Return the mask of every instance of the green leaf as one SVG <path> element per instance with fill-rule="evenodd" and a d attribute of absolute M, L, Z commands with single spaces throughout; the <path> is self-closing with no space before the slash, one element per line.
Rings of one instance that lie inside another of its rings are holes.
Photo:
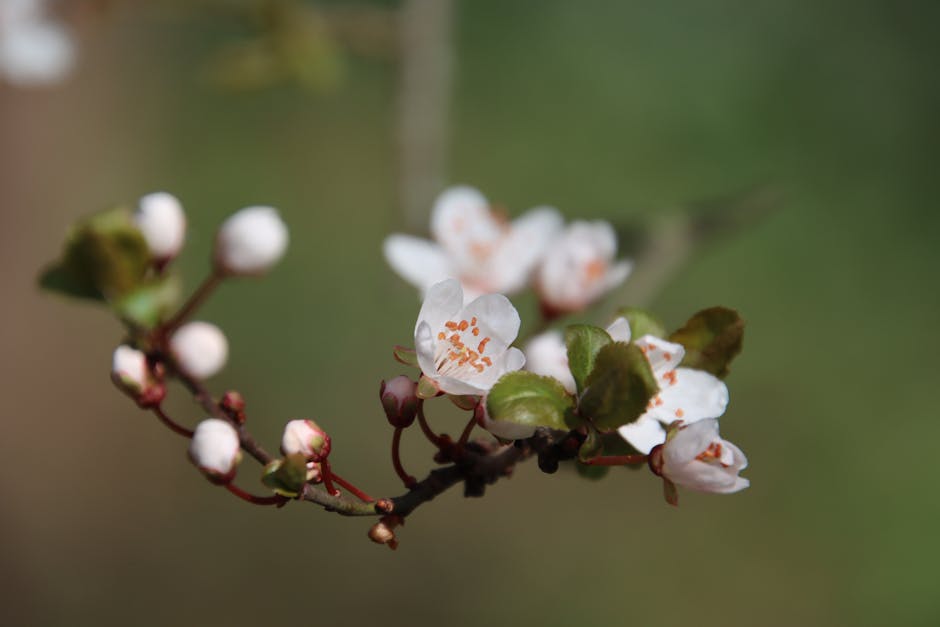
<path fill-rule="evenodd" d="M 271 462 L 264 467 L 261 479 L 262 483 L 281 495 L 290 498 L 296 498 L 302 490 L 307 478 L 306 458 L 301 454 L 296 453 Z"/>
<path fill-rule="evenodd" d="M 583 461 L 599 456 L 603 451 L 603 442 L 600 435 L 596 429 L 589 427 L 586 438 L 578 450 L 578 460 Z"/>
<path fill-rule="evenodd" d="M 575 380 L 579 394 L 583 392 L 586 379 L 593 369 L 597 353 L 612 341 L 608 333 L 604 330 L 590 325 L 579 324 L 568 326 L 565 330 L 565 338 L 569 367 Z"/>
<path fill-rule="evenodd" d="M 616 342 L 603 347 L 597 355 L 594 368 L 586 381 L 586 388 L 579 405 L 579 414 L 590 420 L 600 432 L 610 432 L 625 424 L 633 422 L 646 411 L 648 403 L 659 389 L 646 357 L 636 345 Z"/>
<path fill-rule="evenodd" d="M 114 303 L 115 312 L 122 318 L 142 327 L 151 328 L 157 325 L 168 314 L 174 309 L 180 297 L 181 287 L 178 277 L 174 275 L 170 275 L 156 281 L 138 288 Z"/>
<path fill-rule="evenodd" d="M 393 356 L 398 362 L 408 366 L 419 367 L 416 351 L 405 347 L 396 345 L 393 350 Z"/>
<path fill-rule="evenodd" d="M 636 339 L 645 335 L 652 335 L 659 338 L 664 338 L 666 335 L 665 327 L 659 319 L 649 312 L 642 309 L 629 307 L 618 310 L 617 315 L 626 318 L 630 326 L 632 339 Z"/>
<path fill-rule="evenodd" d="M 142 282 L 150 265 L 150 252 L 145 240 L 133 220 L 129 209 L 119 208 L 99 213 L 81 220 L 73 226 L 66 240 L 64 251 L 60 262 L 43 273 L 40 278 L 40 286 L 70 296 L 103 300 L 120 298 L 136 289 Z"/>
<path fill-rule="evenodd" d="M 736 310 L 723 307 L 713 307 L 698 312 L 680 329 L 670 335 L 669 340 L 681 344 L 685 347 L 686 353 L 681 365 L 686 367 L 704 370 L 723 379 L 728 375 L 730 363 L 742 348 L 744 328 L 745 323 Z"/>
<path fill-rule="evenodd" d="M 565 430 L 571 428 L 576 421 L 572 413 L 574 404 L 573 399 L 558 380 L 524 371 L 517 371 L 506 374 L 494 385 L 487 397 L 487 409 L 491 419 L 510 422 L 526 426 L 547 427 L 552 429 Z"/>

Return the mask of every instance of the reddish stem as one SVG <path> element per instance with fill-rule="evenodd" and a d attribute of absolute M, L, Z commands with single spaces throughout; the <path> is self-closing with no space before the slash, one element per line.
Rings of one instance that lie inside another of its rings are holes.
<path fill-rule="evenodd" d="M 423 408 L 423 401 L 419 400 L 417 407 L 417 418 L 422 431 L 427 439 L 436 447 L 440 449 L 443 445 L 443 441 L 441 437 L 436 434 L 430 427 L 426 419 Z"/>
<path fill-rule="evenodd" d="M 161 406 L 157 405 L 152 408 L 153 411 L 163 424 L 176 433 L 187 438 L 192 438 L 194 432 L 180 425 L 171 419 L 164 411 Z"/>
<path fill-rule="evenodd" d="M 467 442 L 474 428 L 477 424 L 475 413 L 470 419 L 466 425 L 457 443 L 457 446 L 460 447 L 464 446 Z"/>
<path fill-rule="evenodd" d="M 340 491 L 333 486 L 333 474 L 329 462 L 324 459 L 321 463 L 321 473 L 324 486 L 329 494 L 335 497 L 340 495 Z"/>
<path fill-rule="evenodd" d="M 396 473 L 402 480 L 406 488 L 411 489 L 416 483 L 416 479 L 405 471 L 402 465 L 400 457 L 400 442 L 403 429 L 399 427 L 395 429 L 392 440 L 392 462 Z"/>
<path fill-rule="evenodd" d="M 188 318 L 192 314 L 196 311 L 221 282 L 224 277 L 218 272 L 213 270 L 209 276 L 201 283 L 190 297 L 177 313 L 163 325 L 163 331 L 168 336 Z"/>
<path fill-rule="evenodd" d="M 586 465 L 603 466 L 616 466 L 640 464 L 646 463 L 647 459 L 647 455 L 637 454 L 614 456 L 600 456 L 580 462 Z"/>
<path fill-rule="evenodd" d="M 269 496 L 259 496 L 248 493 L 239 487 L 231 483 L 226 483 L 225 486 L 228 491 L 245 501 L 257 505 L 280 505 L 289 500 L 285 497 L 277 494 Z"/>
<path fill-rule="evenodd" d="M 363 502 L 370 503 L 376 502 L 374 498 L 365 493 L 354 485 L 334 472 L 331 472 L 333 480 L 338 484 L 353 494 Z"/>

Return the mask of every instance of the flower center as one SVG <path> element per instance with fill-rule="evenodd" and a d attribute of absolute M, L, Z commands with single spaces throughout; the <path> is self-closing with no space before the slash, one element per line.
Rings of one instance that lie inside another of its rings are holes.
<path fill-rule="evenodd" d="M 695 459 L 708 463 L 717 463 L 726 468 L 730 466 L 731 459 L 725 459 L 733 456 L 722 446 L 721 442 L 713 442 L 702 452 Z"/>
<path fill-rule="evenodd" d="M 477 318 L 472 316 L 471 320 L 447 321 L 444 325 L 444 330 L 440 331 L 437 336 L 438 341 L 435 354 L 435 362 L 437 370 L 442 375 L 459 377 L 481 373 L 493 365 L 492 359 L 484 354 L 487 345 L 491 338 L 487 337 L 480 338 L 481 331 L 477 324 Z"/>

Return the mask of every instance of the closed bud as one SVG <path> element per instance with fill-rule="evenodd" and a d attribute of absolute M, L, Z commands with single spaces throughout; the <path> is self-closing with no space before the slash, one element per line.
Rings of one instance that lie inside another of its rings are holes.
<path fill-rule="evenodd" d="M 246 420 L 245 411 L 245 402 L 241 394 L 237 391 L 233 390 L 229 390 L 223 394 L 219 404 L 221 408 L 228 417 L 239 424 L 244 424 Z"/>
<path fill-rule="evenodd" d="M 152 256 L 157 263 L 164 263 L 176 257 L 183 245 L 186 229 L 186 218 L 182 207 L 178 199 L 169 193 L 157 192 L 141 197 L 134 215 L 134 221 L 146 240 Z"/>
<path fill-rule="evenodd" d="M 299 419 L 290 421 L 286 425 L 282 438 L 281 449 L 285 455 L 302 454 L 307 460 L 318 462 L 325 460 L 329 454 L 331 447 L 330 437 L 312 420 Z"/>
<path fill-rule="evenodd" d="M 394 530 L 396 526 L 403 524 L 403 520 L 400 516 L 394 515 L 382 516 L 382 518 L 370 528 L 368 535 L 371 540 L 378 544 L 384 544 L 393 550 L 397 549 L 398 543 Z"/>
<path fill-rule="evenodd" d="M 186 373 L 198 379 L 206 379 L 218 373 L 225 365 L 228 355 L 228 343 L 225 336 L 218 327 L 208 322 L 195 321 L 185 324 L 175 331 L 170 339 L 170 350 L 178 366 Z"/>
<path fill-rule="evenodd" d="M 240 442 L 238 433 L 232 425 L 220 419 L 211 418 L 201 422 L 197 426 L 192 438 L 189 449 L 189 456 L 191 460 L 206 476 L 211 481 L 221 484 L 231 481 L 235 476 L 237 464 L 240 460 Z"/>
<path fill-rule="evenodd" d="M 380 388 L 380 398 L 388 420 L 393 427 L 404 428 L 412 424 L 416 415 L 418 399 L 416 394 L 417 384 L 407 376 L 401 375 L 387 381 L 382 381 Z"/>
<path fill-rule="evenodd" d="M 287 228 L 276 210 L 270 207 L 249 207 L 236 212 L 223 223 L 218 232 L 215 247 L 215 262 L 219 271 L 229 275 L 258 275 L 264 273 L 280 260 L 286 250 L 288 242 L 288 233 Z"/>
<path fill-rule="evenodd" d="M 158 404 L 163 398 L 165 394 L 165 388 L 162 383 L 157 380 L 149 366 L 146 355 L 142 352 L 126 345 L 121 345 L 113 352 L 111 377 L 115 385 L 143 407 L 148 407 Z"/>

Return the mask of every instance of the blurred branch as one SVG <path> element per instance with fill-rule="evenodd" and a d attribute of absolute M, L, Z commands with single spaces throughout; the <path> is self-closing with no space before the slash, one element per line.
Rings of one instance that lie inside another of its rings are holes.
<path fill-rule="evenodd" d="M 631 241 L 640 247 L 635 259 L 635 268 L 629 279 L 619 291 L 613 293 L 599 312 L 601 318 L 608 318 L 620 307 L 625 305 L 646 307 L 656 299 L 668 283 L 700 250 L 721 239 L 739 236 L 755 226 L 782 206 L 782 196 L 778 191 L 769 187 L 760 187 L 727 197 L 691 203 L 658 217 L 645 229 L 620 229 L 620 242 Z"/>
<path fill-rule="evenodd" d="M 454 0 L 405 0 L 399 14 L 400 71 L 398 105 L 399 199 L 406 227 L 414 231 L 425 226 L 428 207 L 444 182 L 447 157 L 448 121 L 453 78 L 454 51 L 453 33 Z"/>

